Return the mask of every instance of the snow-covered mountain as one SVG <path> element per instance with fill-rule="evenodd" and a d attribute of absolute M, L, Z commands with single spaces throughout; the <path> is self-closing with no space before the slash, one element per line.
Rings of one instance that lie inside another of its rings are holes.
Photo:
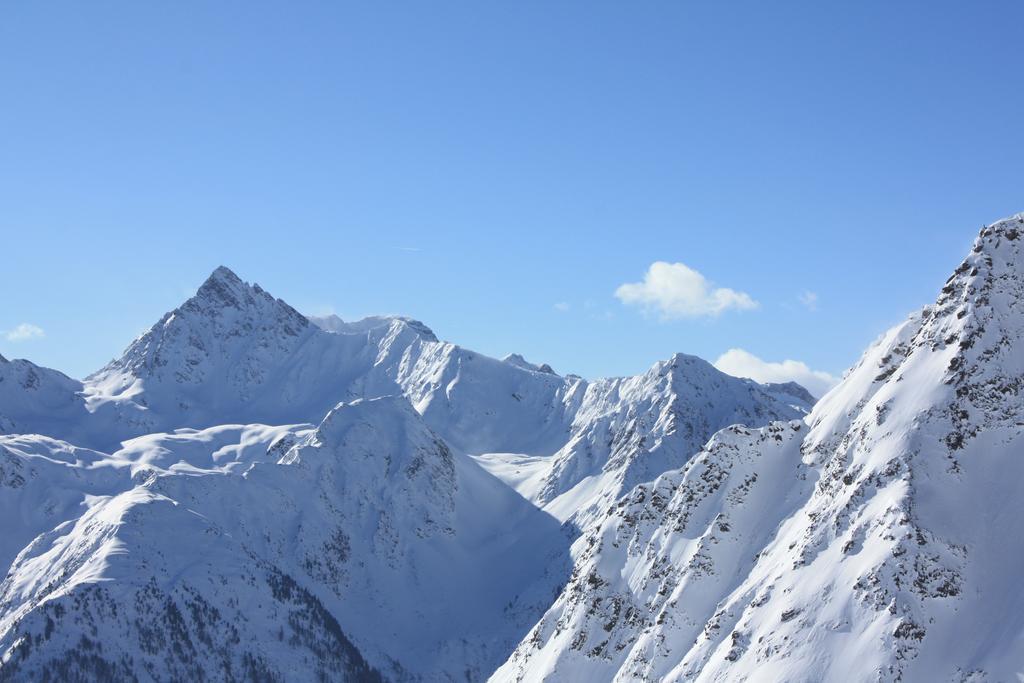
<path fill-rule="evenodd" d="M 631 480 L 683 462 L 715 428 L 738 418 L 762 422 L 802 412 L 751 381 L 728 378 L 698 359 L 675 358 L 640 377 L 588 382 L 512 356 L 499 361 L 442 341 L 418 320 L 381 316 L 348 324 L 335 317 L 311 320 L 222 266 L 186 302 L 166 315 L 107 366 L 80 382 L 25 361 L 0 360 L 0 509 L 11 528 L 0 540 L 0 674 L 4 679 L 145 676 L 157 679 L 312 677 L 405 680 L 482 680 L 495 670 L 548 607 L 571 573 L 570 542 L 586 518 L 574 512 L 597 509 L 599 501 L 561 500 L 562 517 L 553 517 L 478 464 L 495 452 L 551 463 L 547 493 L 553 501 L 588 477 L 609 501 Z"/>
<path fill-rule="evenodd" d="M 533 365 L 514 353 L 500 361 L 439 340 L 425 324 L 407 318 L 378 316 L 347 324 L 335 315 L 310 321 L 287 304 L 221 266 L 193 296 L 132 343 L 123 355 L 81 383 L 22 361 L 7 363 L 29 379 L 11 378 L 9 395 L 0 395 L 0 416 L 13 412 L 7 432 L 38 432 L 106 451 L 116 450 L 123 439 L 182 428 L 202 429 L 222 424 L 290 424 L 317 421 L 339 401 L 396 394 L 405 395 L 430 426 L 454 449 L 471 454 L 511 453 L 544 459 L 548 470 L 543 488 L 533 498 L 545 504 L 586 480 L 591 489 L 596 475 L 610 475 L 599 486 L 609 500 L 635 484 L 683 462 L 717 429 L 736 421 L 758 424 L 798 416 L 810 409 L 811 398 L 723 375 L 703 361 L 679 355 L 640 376 L 588 382 L 576 376 L 560 377 L 547 365 Z M 578 507 L 565 498 L 559 508 L 563 520 Z"/>
<path fill-rule="evenodd" d="M 735 425 L 715 435 L 697 457 L 622 496 L 573 546 L 574 574 L 564 592 L 491 680 L 561 680 L 1012 681 L 1024 678 L 1024 596 L 1019 587 L 1024 538 L 1018 531 L 1024 515 L 1024 329 L 1024 214 L 983 228 L 971 253 L 943 287 L 938 300 L 883 336 L 804 421 L 779 422 L 757 429 Z"/>
<path fill-rule="evenodd" d="M 935 302 L 883 336 L 819 403 L 797 384 L 763 385 L 723 374 L 700 358 L 678 354 L 637 376 L 587 381 L 513 354 L 499 361 L 439 339 L 424 323 L 398 316 L 309 318 L 223 267 L 103 369 L 80 382 L 23 360 L 0 362 L 0 680 L 304 680 L 481 681 L 680 680 L 1003 681 L 1024 673 L 1024 607 L 1016 581 L 1024 544 L 1016 528 L 1024 516 L 1022 434 L 1024 215 L 987 227 Z"/>
<path fill-rule="evenodd" d="M 636 485 L 684 464 L 718 430 L 735 423 L 762 425 L 774 420 L 802 418 L 814 402 L 802 403 L 788 393 L 724 374 L 700 358 L 677 354 L 667 361 L 656 363 L 647 373 L 633 377 L 596 380 L 586 385 L 568 428 L 568 438 L 552 457 L 502 453 L 477 456 L 480 463 L 558 519 L 585 528 L 605 508 Z"/>
<path fill-rule="evenodd" d="M 5 519 L 18 521 L 16 534 L 0 547 L 9 569 L 0 588 L 0 642 L 5 674 L 17 678 L 126 676 L 128 671 L 149 672 L 154 678 L 345 678 L 346 672 L 356 678 L 479 680 L 495 668 L 544 609 L 569 570 L 565 536 L 560 526 L 462 455 L 453 453 L 401 396 L 339 404 L 315 427 L 223 427 L 140 437 L 109 456 L 38 436 L 0 436 L 0 481 Z"/>
<path fill-rule="evenodd" d="M 437 340 L 432 331 L 420 322 L 400 317 L 375 317 L 348 324 L 333 316 L 313 324 L 287 304 L 222 267 L 217 269 L 190 299 L 162 319 L 129 346 L 125 353 L 79 385 L 72 382 L 62 395 L 73 395 L 102 426 L 102 437 L 83 444 L 113 450 L 122 439 L 181 427 L 202 428 L 228 423 L 293 423 L 318 421 L 337 401 L 404 393 L 432 427 L 455 447 L 468 452 L 507 450 L 556 451 L 567 421 L 565 398 L 579 381 L 549 377 Z M 0 414 L 6 414 L 7 402 L 0 404 Z"/>

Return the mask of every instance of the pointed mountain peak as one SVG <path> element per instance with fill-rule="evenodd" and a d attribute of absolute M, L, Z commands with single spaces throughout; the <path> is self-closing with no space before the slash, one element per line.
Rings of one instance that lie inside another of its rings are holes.
<path fill-rule="evenodd" d="M 647 376 L 662 377 L 670 376 L 677 377 L 685 377 L 695 379 L 709 376 L 716 377 L 721 373 L 709 362 L 699 357 L 677 352 L 665 360 L 655 362 L 647 372 Z"/>
<path fill-rule="evenodd" d="M 671 366 L 694 365 L 707 365 L 710 363 L 699 357 L 679 352 L 676 352 L 667 361 Z"/>
<path fill-rule="evenodd" d="M 250 285 L 246 283 L 227 267 L 219 265 L 198 289 L 195 297 L 189 301 L 197 300 L 212 303 L 217 306 L 226 306 L 234 308 L 241 308 L 244 302 L 253 294 L 257 293 L 266 294 L 256 285 Z"/>
<path fill-rule="evenodd" d="M 224 266 L 218 266 L 198 289 L 195 295 L 163 319 L 165 323 L 184 312 L 199 313 L 207 317 L 220 317 L 225 310 L 234 309 L 269 321 L 274 320 L 282 322 L 288 329 L 289 333 L 303 329 L 309 325 L 309 321 L 297 311 L 281 299 L 276 299 L 257 284 L 251 284 L 244 281 L 230 269 Z"/>
<path fill-rule="evenodd" d="M 925 326 L 934 328 L 934 334 L 943 335 L 940 344 L 929 338 L 933 346 L 950 345 L 954 336 L 959 336 L 962 350 L 973 348 L 976 336 L 983 334 L 986 325 L 994 320 L 1013 326 L 1018 318 L 1011 313 L 1024 289 L 1024 213 L 985 226 L 979 234 L 971 252 L 947 280 L 934 306 L 926 307 L 923 312 Z"/>
<path fill-rule="evenodd" d="M 745 386 L 745 391 L 757 391 L 778 400 L 803 413 L 808 412 L 817 400 L 803 386 L 795 382 L 779 383 L 761 383 L 752 379 L 736 377 L 723 372 L 710 362 L 697 356 L 677 352 L 667 360 L 657 362 L 648 373 L 649 377 L 667 377 L 678 386 L 684 386 L 703 392 L 709 387 L 731 385 L 737 388 Z"/>
<path fill-rule="evenodd" d="M 224 385 L 225 373 L 232 374 L 232 381 L 241 386 L 256 381 L 270 357 L 286 357 L 293 352 L 312 326 L 308 320 L 284 301 L 276 299 L 257 285 L 246 283 L 227 267 L 219 266 L 203 283 L 194 295 L 174 310 L 166 314 L 148 331 L 133 342 L 121 357 L 91 376 L 90 380 L 104 382 L 120 391 L 132 386 L 134 377 L 159 378 L 177 384 L 198 384 L 208 380 Z"/>
<path fill-rule="evenodd" d="M 220 265 L 212 272 L 207 281 L 212 280 L 226 282 L 233 282 L 242 283 L 241 279 L 228 267 Z"/>

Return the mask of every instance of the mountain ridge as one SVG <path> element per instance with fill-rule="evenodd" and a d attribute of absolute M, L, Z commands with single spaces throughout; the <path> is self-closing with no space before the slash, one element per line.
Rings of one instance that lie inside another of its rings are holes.
<path fill-rule="evenodd" d="M 200 429 L 223 424 L 317 422 L 337 401 L 403 393 L 452 446 L 469 453 L 518 452 L 549 456 L 563 446 L 586 388 L 606 380 L 586 381 L 574 376 L 561 377 L 543 366 L 494 359 L 441 340 L 417 320 L 383 315 L 349 324 L 331 317 L 317 325 L 255 284 L 249 285 L 227 268 L 220 265 L 190 298 L 164 316 L 118 357 L 80 383 L 74 380 L 62 388 L 59 399 L 75 406 L 75 424 L 63 429 L 49 425 L 37 430 L 100 449 L 116 450 L 120 441 L 149 433 L 186 427 Z M 95 426 L 87 435 L 80 428 L 92 415 Z M 798 412 L 811 406 L 788 400 Z M 0 417 L 11 411 L 0 403 Z"/>

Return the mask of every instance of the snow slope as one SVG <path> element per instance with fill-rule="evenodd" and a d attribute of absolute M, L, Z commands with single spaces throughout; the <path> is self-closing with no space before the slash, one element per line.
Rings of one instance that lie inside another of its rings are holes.
<path fill-rule="evenodd" d="M 1024 295 L 1024 214 L 983 228 L 972 251 L 941 290 L 938 300 L 883 336 L 804 421 L 779 422 L 760 429 L 732 427 L 716 434 L 697 457 L 620 498 L 572 547 L 575 567 L 567 588 L 491 680 L 554 680 L 1014 681 L 1024 676 L 1024 596 L 1018 583 L 1024 543 L 1018 527 L 1024 516 L 1024 318 L 1018 308 Z"/>
<path fill-rule="evenodd" d="M 567 542 L 559 525 L 464 457 L 451 452 L 401 396 L 339 404 L 315 427 L 233 427 L 141 437 L 110 456 L 39 437 L 4 437 L 1 499 L 5 511 L 24 513 L 23 533 L 3 545 L 6 577 L 0 587 L 0 645 L 5 673 L 17 678 L 150 670 L 158 678 L 243 678 L 254 672 L 274 677 L 336 677 L 345 670 L 358 678 L 478 680 L 494 669 L 541 613 L 568 572 Z"/>

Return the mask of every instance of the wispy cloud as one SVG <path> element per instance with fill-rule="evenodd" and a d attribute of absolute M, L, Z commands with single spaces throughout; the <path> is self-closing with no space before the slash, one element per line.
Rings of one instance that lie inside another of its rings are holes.
<path fill-rule="evenodd" d="M 558 302 L 553 305 L 553 307 L 556 311 L 564 313 L 569 311 L 571 307 L 569 303 L 565 302 Z"/>
<path fill-rule="evenodd" d="M 45 333 L 43 329 L 31 323 L 22 323 L 14 328 L 3 333 L 7 341 L 14 342 L 26 341 L 44 337 Z"/>
<path fill-rule="evenodd" d="M 397 250 L 410 253 L 416 253 L 424 251 L 421 248 L 412 246 L 400 246 L 396 248 Z"/>
<path fill-rule="evenodd" d="M 804 307 L 810 311 L 816 311 L 818 306 L 818 294 L 812 291 L 806 290 L 799 295 L 798 300 Z"/>
<path fill-rule="evenodd" d="M 734 376 L 750 378 L 762 383 L 795 381 L 803 386 L 816 397 L 821 397 L 838 382 L 838 378 L 828 372 L 812 369 L 804 362 L 793 360 L 786 360 L 779 362 L 766 361 L 742 349 L 734 348 L 728 350 L 717 359 L 713 365 L 721 371 Z"/>
<path fill-rule="evenodd" d="M 657 312 L 663 320 L 707 316 L 716 316 L 727 310 L 750 310 L 758 307 L 758 303 L 748 294 L 728 288 L 715 286 L 699 272 L 683 264 L 658 261 L 650 265 L 642 282 L 622 284 L 614 293 L 622 303 L 639 307 L 648 312 Z"/>

